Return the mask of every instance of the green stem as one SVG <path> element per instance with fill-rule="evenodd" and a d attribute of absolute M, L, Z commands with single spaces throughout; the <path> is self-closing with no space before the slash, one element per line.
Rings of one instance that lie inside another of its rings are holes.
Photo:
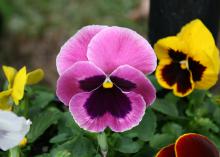
<path fill-rule="evenodd" d="M 99 146 L 101 150 L 102 156 L 105 157 L 107 156 L 108 148 L 107 138 L 105 132 L 103 132 L 98 134 L 97 133 L 97 138 Z"/>
<path fill-rule="evenodd" d="M 28 117 L 29 115 L 29 101 L 26 95 L 24 99 L 25 99 L 25 104 L 24 113 L 25 117 Z"/>
<path fill-rule="evenodd" d="M 20 157 L 20 149 L 17 145 L 17 147 L 11 148 L 9 151 L 9 156 L 7 157 Z"/>

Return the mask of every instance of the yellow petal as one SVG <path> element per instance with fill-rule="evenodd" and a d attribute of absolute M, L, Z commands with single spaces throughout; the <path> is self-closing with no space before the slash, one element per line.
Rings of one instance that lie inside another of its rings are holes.
<path fill-rule="evenodd" d="M 8 88 L 11 88 L 13 84 L 14 78 L 17 71 L 15 68 L 9 66 L 5 66 L 3 65 L 2 69 L 3 67 L 3 71 L 5 75 L 8 82 Z"/>
<path fill-rule="evenodd" d="M 26 67 L 24 67 L 18 71 L 15 77 L 13 86 L 12 97 L 16 105 L 18 104 L 19 100 L 21 100 L 23 98 L 24 94 L 24 90 L 27 78 L 26 71 Z"/>
<path fill-rule="evenodd" d="M 202 22 L 201 20 L 197 19 L 195 20 L 194 20 L 182 27 L 181 31 L 180 32 L 177 36 L 182 40 L 186 42 L 190 51 L 191 54 L 193 54 L 197 55 L 203 53 L 207 53 L 211 55 L 210 49 L 212 50 L 215 46 L 214 38 L 213 37 L 211 33 Z"/>
<path fill-rule="evenodd" d="M 27 84 L 30 85 L 35 84 L 42 80 L 44 76 L 44 71 L 41 69 L 37 69 L 27 74 Z"/>
<path fill-rule="evenodd" d="M 176 36 L 181 40 L 185 41 L 188 47 L 188 49 L 187 54 L 195 60 L 200 61 L 201 64 L 205 66 L 210 66 L 215 72 L 219 71 L 219 59 L 218 55 L 219 55 L 217 48 L 216 48 L 214 39 L 211 33 L 202 22 L 201 20 L 197 19 L 196 19 L 187 24 L 182 28 L 180 33 Z"/>
<path fill-rule="evenodd" d="M 8 102 L 8 99 L 4 98 L 5 99 L 1 99 L 0 102 L 0 110 L 2 110 L 11 111 L 12 109 L 12 105 L 10 105 L 6 102 Z"/>
<path fill-rule="evenodd" d="M 175 36 L 171 36 L 169 37 L 163 38 L 157 41 L 158 42 L 154 45 L 154 49 L 159 60 L 162 59 L 168 59 L 170 58 L 168 54 L 168 51 L 171 49 L 175 51 L 179 51 L 183 53 L 187 52 L 187 46 L 184 41 L 181 40 Z"/>
<path fill-rule="evenodd" d="M 204 71 L 200 81 L 196 81 L 195 88 L 198 89 L 208 89 L 216 84 L 217 80 L 218 80 L 218 76 L 214 70 L 210 68 L 206 68 L 206 70 Z"/>
<path fill-rule="evenodd" d="M 214 66 L 215 67 L 213 67 L 216 73 L 219 74 L 220 68 L 220 60 L 219 53 L 219 49 L 215 46 L 213 58 L 212 59 L 214 63 L 213 62 Z"/>
<path fill-rule="evenodd" d="M 27 142 L 27 138 L 25 137 L 24 137 L 19 144 L 20 147 L 22 147 L 26 146 Z"/>
<path fill-rule="evenodd" d="M 205 67 L 206 67 L 205 71 L 203 72 L 200 80 L 195 82 L 195 88 L 198 89 L 208 89 L 215 85 L 218 79 L 219 69 L 219 62 L 220 64 L 219 55 L 218 57 L 219 52 L 217 48 L 215 46 L 214 52 L 215 50 L 215 56 L 214 54 L 211 59 L 211 56 L 207 55 L 207 53 L 202 53 L 197 55 L 199 56 L 194 56 L 194 58 L 192 58 L 196 61 L 200 61 L 198 62 Z"/>
<path fill-rule="evenodd" d="M 10 90 L 7 90 L 0 92 L 0 99 L 5 97 L 10 96 L 11 92 L 12 94 L 12 89 L 8 89 Z"/>
<path fill-rule="evenodd" d="M 12 104 L 10 99 L 10 95 L 12 91 L 12 89 L 8 90 L 0 92 L 0 110 L 6 110 L 10 111 L 12 108 Z"/>

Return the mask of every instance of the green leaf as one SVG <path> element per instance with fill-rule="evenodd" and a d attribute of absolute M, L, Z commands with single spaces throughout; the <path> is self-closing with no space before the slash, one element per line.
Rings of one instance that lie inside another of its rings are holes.
<path fill-rule="evenodd" d="M 171 122 L 170 123 L 166 123 L 162 128 L 162 132 L 165 133 L 167 133 L 173 135 L 177 138 L 179 136 L 183 134 L 183 130 L 182 126 L 181 126 L 178 124 Z"/>
<path fill-rule="evenodd" d="M 36 114 L 33 118 L 32 120 L 32 124 L 29 132 L 27 136 L 29 142 L 32 143 L 40 136 L 44 133 L 44 131 L 48 128 L 54 123 L 61 117 L 61 113 L 58 109 L 54 108 L 50 108 L 40 113 Z"/>
<path fill-rule="evenodd" d="M 118 134 L 114 134 L 115 141 L 114 148 L 116 150 L 123 153 L 135 153 L 139 151 L 142 147 L 144 143 L 145 142 L 143 142 L 139 140 L 137 140 L 137 141 L 127 137 L 121 136 Z"/>
<path fill-rule="evenodd" d="M 170 122 L 172 123 L 166 123 L 162 128 L 162 132 L 164 133 L 168 133 L 173 135 L 177 135 L 177 136 L 182 134 L 182 126 L 179 125 L 175 123 Z"/>
<path fill-rule="evenodd" d="M 64 133 L 60 133 L 62 134 L 58 134 L 58 135 L 53 137 L 53 138 L 50 139 L 50 143 L 60 143 L 66 141 L 68 138 L 68 134 Z"/>
<path fill-rule="evenodd" d="M 214 110 L 214 115 L 213 116 L 215 121 L 219 124 L 220 124 L 220 108 L 216 108 L 215 112 Z"/>
<path fill-rule="evenodd" d="M 156 125 L 157 125 L 156 121 L 157 121 L 155 113 L 150 109 L 147 109 L 145 114 L 142 120 L 139 125 L 131 130 L 128 131 L 124 133 L 126 135 L 132 137 L 137 137 L 141 140 L 146 141 L 150 140 L 150 139 L 153 135 L 156 129 Z"/>
<path fill-rule="evenodd" d="M 60 150 L 62 151 L 58 151 L 54 157 L 70 157 L 71 155 L 71 153 L 69 151 L 65 150 Z"/>
<path fill-rule="evenodd" d="M 35 107 L 43 109 L 44 108 L 49 104 L 49 102 L 53 100 L 55 96 L 52 92 L 47 91 L 43 90 L 38 90 L 34 91 L 34 100 L 33 98 L 30 102 L 32 106 L 32 107 L 36 108 Z"/>
<path fill-rule="evenodd" d="M 167 94 L 164 99 L 169 102 L 173 102 L 171 103 L 176 104 L 180 99 L 180 98 L 176 96 L 172 93 L 171 92 Z"/>
<path fill-rule="evenodd" d="M 71 153 L 70 157 L 94 157 L 96 150 L 94 146 L 92 141 L 85 137 L 79 136 L 78 137 L 74 137 L 72 140 L 68 141 L 63 144 L 58 146 L 59 147 L 54 148 L 52 152 L 52 155 L 57 154 L 57 152 L 62 151 L 67 151 Z"/>
<path fill-rule="evenodd" d="M 73 118 L 69 111 L 68 112 L 64 112 L 60 120 L 59 119 L 58 128 L 60 134 L 64 134 L 62 133 L 68 134 L 72 136 L 78 136 L 78 135 L 86 132 L 78 126 L 73 119 Z"/>
<path fill-rule="evenodd" d="M 150 145 L 152 148 L 159 149 L 170 144 L 174 143 L 175 141 L 175 136 L 167 133 L 162 133 L 164 134 L 155 134 L 151 140 L 150 141 Z"/>
<path fill-rule="evenodd" d="M 205 96 L 207 92 L 206 90 L 194 90 L 188 97 L 190 101 L 191 104 L 199 105 L 203 103 L 204 101 Z"/>
<path fill-rule="evenodd" d="M 176 105 L 176 104 L 178 100 L 177 96 L 176 98 L 171 92 L 170 94 L 166 94 L 168 95 L 163 99 L 157 99 L 152 106 L 153 109 L 162 113 L 169 116 L 174 117 L 178 117 L 178 111 Z"/>
<path fill-rule="evenodd" d="M 35 156 L 36 157 L 50 157 L 52 156 L 48 153 L 44 153 L 46 154 L 43 154 Z"/>
<path fill-rule="evenodd" d="M 211 130 L 216 133 L 219 132 L 219 128 L 211 119 L 207 118 L 196 118 L 195 120 L 190 123 L 191 127 L 197 129 L 199 131 L 204 130 L 209 131 L 207 130 Z"/>

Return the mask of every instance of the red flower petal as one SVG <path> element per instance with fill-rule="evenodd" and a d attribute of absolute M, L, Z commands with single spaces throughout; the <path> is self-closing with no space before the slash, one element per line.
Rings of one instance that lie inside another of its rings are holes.
<path fill-rule="evenodd" d="M 219 157 L 219 153 L 217 149 L 213 143 L 206 137 L 198 134 L 193 133 L 189 133 L 179 137 L 176 142 L 175 145 L 176 157 Z M 164 155 L 163 157 L 165 157 Z"/>
<path fill-rule="evenodd" d="M 175 150 L 174 149 L 175 145 L 173 144 L 170 145 L 161 149 L 156 155 L 156 157 L 175 157 Z"/>

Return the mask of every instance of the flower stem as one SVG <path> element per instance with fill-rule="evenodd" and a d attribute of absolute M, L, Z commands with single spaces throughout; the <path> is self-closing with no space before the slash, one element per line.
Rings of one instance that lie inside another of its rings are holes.
<path fill-rule="evenodd" d="M 9 151 L 9 156 L 7 157 L 20 157 L 20 149 L 17 145 L 17 147 L 11 148 Z"/>
<path fill-rule="evenodd" d="M 24 116 L 27 117 L 29 116 L 29 101 L 27 97 L 26 95 L 24 99 L 25 103 L 24 106 L 25 104 L 24 112 Z"/>
<path fill-rule="evenodd" d="M 97 136 L 98 143 L 103 157 L 106 157 L 107 156 L 108 148 L 107 138 L 105 132 L 101 132 L 103 133 L 98 133 Z"/>

